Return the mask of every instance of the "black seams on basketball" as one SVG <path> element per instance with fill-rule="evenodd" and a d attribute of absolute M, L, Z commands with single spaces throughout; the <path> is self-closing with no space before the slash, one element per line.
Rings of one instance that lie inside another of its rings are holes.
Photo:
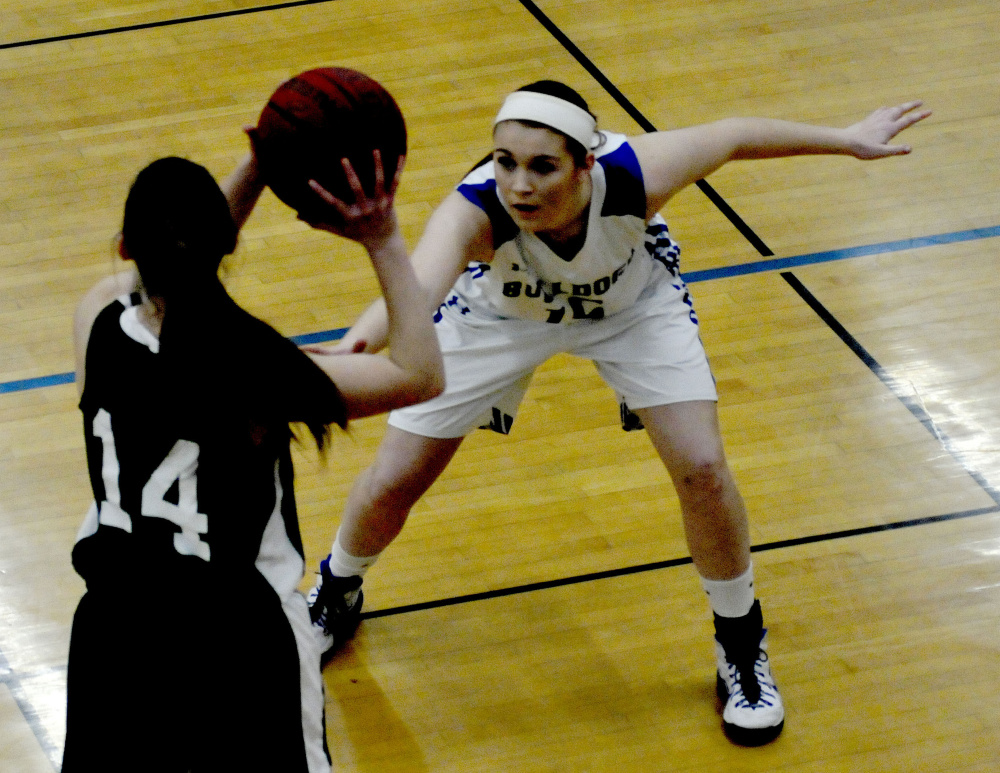
<path fill-rule="evenodd" d="M 373 150 L 380 149 L 386 189 L 390 186 L 401 156 L 406 154 L 407 140 L 404 118 L 394 99 L 382 85 L 367 75 L 348 68 L 331 67 L 308 70 L 290 79 L 277 88 L 262 111 L 254 135 L 254 146 L 263 179 L 279 199 L 297 211 L 306 222 L 330 220 L 330 208 L 307 183 L 312 178 L 337 197 L 348 203 L 355 201 L 340 160 L 345 157 L 349 159 L 366 193 L 372 194 L 375 180 Z"/>

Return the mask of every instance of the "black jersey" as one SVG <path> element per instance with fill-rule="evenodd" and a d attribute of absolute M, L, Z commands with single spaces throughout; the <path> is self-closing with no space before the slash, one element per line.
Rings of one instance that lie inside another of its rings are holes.
<path fill-rule="evenodd" d="M 180 390 L 176 374 L 167 371 L 157 338 L 138 322 L 139 295 L 119 297 L 99 314 L 92 328 L 86 355 L 86 380 L 81 402 L 89 470 L 95 501 L 82 528 L 73 555 L 74 567 L 90 583 L 102 578 L 128 577 L 123 572 L 149 568 L 198 581 L 212 577 L 221 580 L 246 571 L 260 570 L 282 597 L 296 587 L 304 567 L 294 502 L 288 425 L 265 427 L 243 418 L 227 418 L 225 396 L 215 396 L 216 405 L 196 404 L 179 398 L 179 392 L 198 395 L 197 383 Z M 198 372 L 188 368 L 183 378 L 197 380 Z"/>
<path fill-rule="evenodd" d="M 139 296 L 123 296 L 102 310 L 92 327 L 86 355 L 86 381 L 81 401 L 89 469 L 95 500 L 73 550 L 73 563 L 88 585 L 75 615 L 70 644 L 64 772 L 80 772 L 278 770 L 294 773 L 328 773 L 320 653 L 305 599 L 296 589 L 305 570 L 293 496 L 288 423 L 247 419 L 247 400 L 213 393 L 212 364 L 185 346 L 183 356 L 160 353 L 159 340 L 138 322 Z M 264 663 L 267 679 L 252 678 Z"/>

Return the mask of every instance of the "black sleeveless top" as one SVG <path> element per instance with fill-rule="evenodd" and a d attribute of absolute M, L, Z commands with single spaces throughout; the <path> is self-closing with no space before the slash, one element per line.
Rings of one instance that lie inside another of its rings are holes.
<path fill-rule="evenodd" d="M 164 581 L 229 584 L 241 573 L 260 571 L 282 592 L 292 592 L 302 575 L 304 564 L 294 499 L 289 425 L 265 426 L 227 410 L 227 395 L 200 394 L 197 367 L 186 367 L 182 380 L 165 365 L 157 340 L 137 319 L 140 297 L 135 293 L 112 302 L 98 316 L 92 328 L 86 354 L 86 379 L 81 401 L 89 472 L 95 502 L 82 528 L 73 552 L 73 565 L 89 585 L 98 581 L 135 582 L 132 572 L 152 573 Z"/>

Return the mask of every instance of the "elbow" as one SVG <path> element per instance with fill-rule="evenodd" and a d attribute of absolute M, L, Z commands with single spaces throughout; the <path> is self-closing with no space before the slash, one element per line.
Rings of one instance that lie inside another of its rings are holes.
<path fill-rule="evenodd" d="M 418 387 L 417 391 L 419 396 L 414 402 L 423 402 L 434 398 L 442 394 L 445 390 L 446 383 L 444 375 L 443 368 L 436 368 L 425 375 Z"/>
<path fill-rule="evenodd" d="M 390 410 L 407 407 L 430 400 L 444 393 L 446 384 L 443 369 L 438 367 L 410 373 L 407 379 L 400 383 L 393 389 L 389 405 L 382 410 Z"/>

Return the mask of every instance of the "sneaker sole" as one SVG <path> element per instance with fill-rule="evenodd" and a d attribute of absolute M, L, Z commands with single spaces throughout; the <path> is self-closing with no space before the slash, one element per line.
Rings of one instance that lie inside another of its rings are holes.
<path fill-rule="evenodd" d="M 759 728 L 747 728 L 723 721 L 723 730 L 727 738 L 735 744 L 748 747 L 762 746 L 776 739 L 783 729 L 784 725 L 784 718 L 777 725 Z M 717 675 L 717 694 L 724 706 L 729 697 L 729 693 L 724 681 L 721 676 Z"/>

